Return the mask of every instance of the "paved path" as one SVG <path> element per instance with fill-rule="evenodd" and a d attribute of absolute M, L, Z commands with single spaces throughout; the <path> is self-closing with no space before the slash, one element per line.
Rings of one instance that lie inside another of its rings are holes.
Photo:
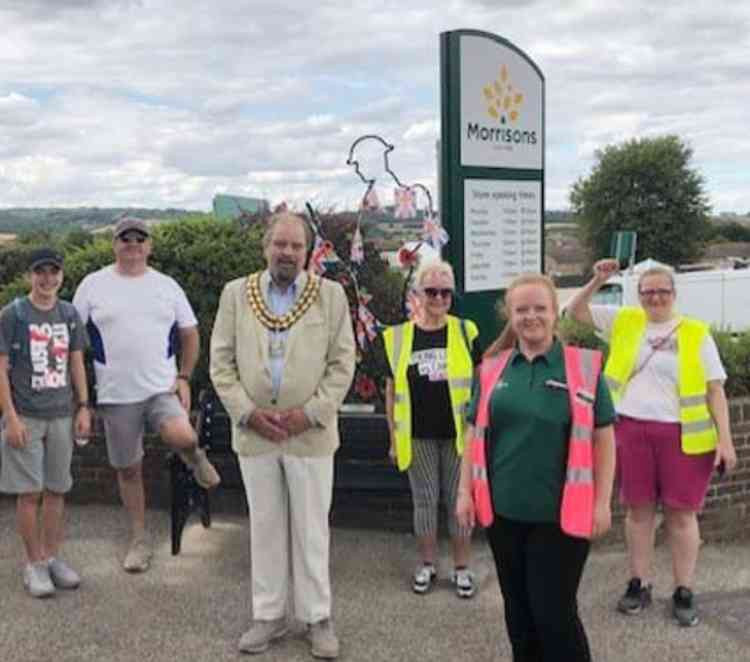
<path fill-rule="evenodd" d="M 20 578 L 20 545 L 13 532 L 13 502 L 0 499 L 0 661 L 5 662 L 115 662 L 260 660 L 292 662 L 312 659 L 304 639 L 299 635 L 288 638 L 260 657 L 250 658 L 235 652 L 238 639 L 250 617 L 248 529 L 242 517 L 219 515 L 209 531 L 192 522 L 185 531 L 182 555 L 173 558 L 169 552 L 167 513 L 149 512 L 149 525 L 158 549 L 151 572 L 138 576 L 126 575 L 119 564 L 125 550 L 124 518 L 118 509 L 99 506 L 76 506 L 69 508 L 67 556 L 83 573 L 83 587 L 44 601 L 29 598 L 22 589 Z M 478 662 L 510 661 L 510 653 L 502 622 L 501 601 L 488 550 L 483 543 L 477 544 L 475 565 L 481 582 L 480 592 L 473 601 L 459 601 L 445 581 L 424 598 L 411 593 L 408 580 L 413 564 L 413 539 L 408 535 L 366 530 L 334 529 L 332 557 L 336 625 L 342 640 L 341 660 L 379 662 L 472 660 Z M 655 606 L 643 616 L 627 618 L 616 613 L 612 606 L 627 580 L 622 548 L 595 551 L 588 563 L 580 595 L 581 609 L 597 662 L 684 662 L 689 661 L 736 662 L 750 660 L 750 544 L 704 547 L 697 586 L 704 618 L 700 626 L 685 631 L 673 624 L 667 613 L 671 585 L 668 555 L 662 547 L 657 552 Z M 441 568 L 445 574 L 451 567 L 446 556 Z"/>

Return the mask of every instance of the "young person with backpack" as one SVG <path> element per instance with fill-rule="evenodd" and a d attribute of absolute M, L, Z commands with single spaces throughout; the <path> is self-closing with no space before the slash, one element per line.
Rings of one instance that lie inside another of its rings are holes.
<path fill-rule="evenodd" d="M 86 341 L 84 328 L 72 304 L 58 299 L 58 293 L 63 281 L 63 256 L 49 248 L 42 248 L 31 252 L 28 273 L 31 288 L 28 296 L 18 298 L 0 310 L 0 407 L 2 411 L 2 454 L 0 477 L 0 492 L 17 495 L 17 530 L 24 544 L 27 560 L 23 573 L 23 583 L 30 595 L 41 598 L 53 595 L 56 588 L 73 589 L 80 585 L 80 576 L 59 556 L 63 535 L 64 494 L 72 487 L 71 466 L 74 437 L 88 437 L 91 423 L 83 353 Z"/>

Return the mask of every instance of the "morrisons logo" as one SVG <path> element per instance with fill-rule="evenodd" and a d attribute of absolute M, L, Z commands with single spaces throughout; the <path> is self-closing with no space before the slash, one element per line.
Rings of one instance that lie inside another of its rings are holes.
<path fill-rule="evenodd" d="M 535 145 L 537 141 L 536 131 L 532 131 L 508 128 L 504 127 L 490 127 L 481 125 L 477 122 L 469 122 L 467 125 L 467 139 L 488 142 Z"/>
<path fill-rule="evenodd" d="M 498 77 L 493 81 L 482 88 L 483 100 L 487 108 L 487 114 L 491 122 L 496 121 L 499 126 L 486 126 L 476 122 L 468 122 L 467 127 L 467 139 L 488 142 L 523 145 L 535 145 L 537 141 L 536 131 L 521 130 L 513 127 L 519 119 L 525 98 L 523 93 L 511 80 L 507 66 L 503 64 L 500 69 Z"/>

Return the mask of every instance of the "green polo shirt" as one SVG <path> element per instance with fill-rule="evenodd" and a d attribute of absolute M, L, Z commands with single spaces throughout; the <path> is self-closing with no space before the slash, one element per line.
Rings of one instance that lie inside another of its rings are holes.
<path fill-rule="evenodd" d="M 562 346 L 557 339 L 548 352 L 529 361 L 518 350 L 514 350 L 501 378 L 492 393 L 489 406 L 488 463 L 494 509 L 500 515 L 514 520 L 534 522 L 558 522 L 567 462 L 567 452 L 571 423 L 570 408 L 567 389 L 559 385 L 567 383 Z M 603 427 L 614 422 L 615 412 L 609 391 L 601 377 L 597 385 L 595 407 L 595 427 Z M 467 420 L 474 424 L 478 404 L 479 388 L 476 382 Z"/>

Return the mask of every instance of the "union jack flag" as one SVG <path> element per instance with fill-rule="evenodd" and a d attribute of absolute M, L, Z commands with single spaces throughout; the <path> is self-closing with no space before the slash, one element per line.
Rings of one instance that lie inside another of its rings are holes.
<path fill-rule="evenodd" d="M 367 191 L 363 199 L 362 204 L 362 210 L 378 210 L 380 206 L 379 200 L 376 192 L 374 188 L 370 187 Z"/>
<path fill-rule="evenodd" d="M 449 241 L 449 235 L 441 224 L 438 216 L 435 212 L 425 216 L 423 224 L 423 232 L 422 236 L 424 241 L 439 252 L 443 246 Z"/>
<path fill-rule="evenodd" d="M 394 189 L 395 212 L 394 213 L 395 218 L 402 219 L 408 219 L 416 217 L 416 196 L 414 190 L 408 187 L 398 187 Z"/>
<path fill-rule="evenodd" d="M 361 264 L 364 260 L 364 248 L 362 236 L 359 225 L 357 227 L 351 240 L 350 261 L 355 264 Z"/>
<path fill-rule="evenodd" d="M 309 269 L 318 275 L 323 275 L 332 263 L 339 261 L 339 259 L 335 252 L 333 245 L 330 241 L 324 240 L 318 235 L 316 235 L 314 247 L 310 258 Z"/>
<path fill-rule="evenodd" d="M 378 323 L 375 317 L 365 304 L 360 303 L 358 307 L 357 338 L 359 346 L 364 350 L 368 344 L 374 340 L 377 334 Z"/>

